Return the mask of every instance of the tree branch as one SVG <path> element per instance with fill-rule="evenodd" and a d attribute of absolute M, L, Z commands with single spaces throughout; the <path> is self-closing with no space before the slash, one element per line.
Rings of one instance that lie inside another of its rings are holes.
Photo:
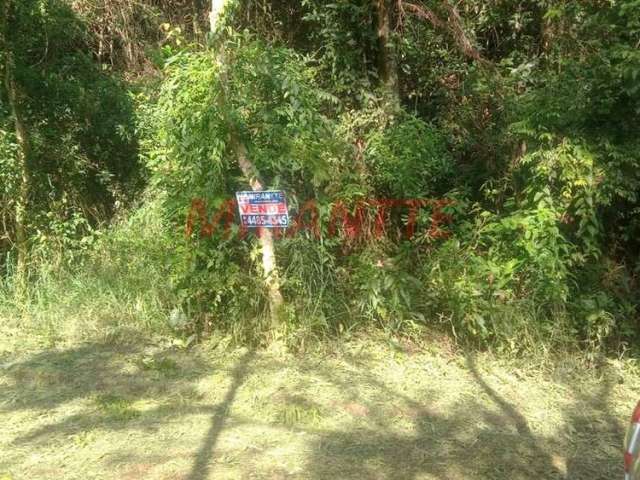
<path fill-rule="evenodd" d="M 447 31 L 453 38 L 458 47 L 464 55 L 478 62 L 484 66 L 493 66 L 493 64 L 482 56 L 479 51 L 472 43 L 462 27 L 462 20 L 457 8 L 446 0 L 443 3 L 449 15 L 446 21 L 442 20 L 437 14 L 425 6 L 407 2 L 402 2 L 403 11 L 407 10 L 414 15 L 430 22 L 435 28 Z"/>

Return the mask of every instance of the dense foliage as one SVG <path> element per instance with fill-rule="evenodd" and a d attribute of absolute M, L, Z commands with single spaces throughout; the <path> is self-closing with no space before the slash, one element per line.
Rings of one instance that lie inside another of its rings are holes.
<path fill-rule="evenodd" d="M 282 331 L 295 344 L 313 336 L 348 332 L 373 326 L 418 337 L 431 328 L 445 330 L 459 339 L 521 351 L 541 345 L 577 345 L 595 350 L 628 346 L 638 335 L 640 200 L 640 2 L 631 0 L 464 2 L 273 1 L 251 0 L 232 2 L 219 31 L 204 35 L 209 4 L 180 5 L 148 0 L 131 7 L 116 1 L 3 0 L 12 19 L 4 43 L 14 59 L 16 81 L 32 148 L 28 225 L 32 286 L 21 313 L 26 317 L 62 279 L 114 278 L 114 264 L 121 270 L 121 286 L 97 282 L 126 304 L 154 313 L 154 324 L 188 335 L 231 333 L 239 340 L 263 339 L 269 334 L 269 295 L 260 274 L 260 240 L 231 222 L 233 192 L 250 188 L 251 181 L 240 159 L 245 154 L 266 188 L 286 191 L 295 222 L 291 229 L 276 236 L 275 250 L 284 304 Z M 0 112 L 0 234 L 5 300 L 11 298 L 18 191 L 22 180 L 8 86 L 4 84 Z M 146 268 L 155 280 L 151 296 L 140 279 Z M 56 270 L 45 257 L 53 252 L 65 262 Z M 136 323 L 129 314 L 117 324 Z"/>
<path fill-rule="evenodd" d="M 92 228 L 106 221 L 116 208 L 132 199 L 131 187 L 137 182 L 137 142 L 135 138 L 132 105 L 124 82 L 104 71 L 86 51 L 89 36 L 86 29 L 67 3 L 51 0 L 17 1 L 9 13 L 5 47 L 12 55 L 15 79 L 19 89 L 20 112 L 27 127 L 30 151 L 28 160 L 29 210 L 27 221 L 31 247 L 43 246 L 59 250 L 74 245 Z M 0 265 L 10 270 L 10 265 L 3 262 L 10 255 L 14 228 L 12 224 L 22 173 L 16 162 L 17 139 L 8 94 L 5 90 L 0 106 L 0 178 L 0 215 L 2 227 L 0 239 Z"/>

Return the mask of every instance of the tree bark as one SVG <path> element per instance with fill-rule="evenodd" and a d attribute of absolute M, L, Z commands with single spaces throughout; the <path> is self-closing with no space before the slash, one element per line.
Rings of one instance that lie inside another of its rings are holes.
<path fill-rule="evenodd" d="M 273 326 L 277 329 L 280 325 L 280 316 L 284 303 L 281 291 L 281 284 L 278 271 L 272 231 L 262 227 L 259 231 L 259 239 L 262 255 L 262 271 L 268 291 L 270 311 Z M 225 113 L 229 131 L 229 144 L 245 179 L 253 191 L 260 191 L 265 189 L 257 168 L 250 160 L 247 149 L 241 138 L 240 133 L 231 116 Z M 227 62 L 224 48 L 221 44 L 217 53 L 217 60 L 220 66 L 220 80 L 222 88 L 218 98 L 218 105 L 222 112 L 228 112 L 229 104 L 226 93 L 229 83 L 226 67 Z M 212 9 L 210 15 L 211 32 L 215 33 L 222 27 L 220 18 L 225 9 L 233 0 L 212 0 Z"/>
<path fill-rule="evenodd" d="M 376 14 L 378 46 L 379 53 L 378 58 L 378 72 L 385 94 L 386 98 L 394 108 L 399 108 L 400 104 L 400 99 L 397 62 L 395 49 L 393 41 L 391 37 L 391 15 L 390 0 L 372 0 Z"/>
<path fill-rule="evenodd" d="M 259 231 L 259 239 L 262 255 L 262 265 L 264 277 L 268 291 L 271 315 L 274 327 L 279 327 L 279 317 L 284 303 L 280 288 L 281 284 L 278 272 L 272 230 L 262 227 Z M 240 139 L 238 133 L 232 127 L 230 143 L 244 177 L 249 183 L 253 191 L 261 191 L 265 188 L 255 167 L 249 159 L 247 149 Z"/>
<path fill-rule="evenodd" d="M 15 204 L 15 242 L 17 253 L 17 262 L 15 276 L 15 290 L 17 298 L 25 298 L 27 291 L 28 263 L 29 254 L 27 228 L 31 182 L 30 161 L 31 151 L 28 131 L 23 118 L 21 105 L 22 99 L 22 94 L 19 86 L 15 79 L 15 66 L 13 52 L 6 36 L 10 5 L 9 0 L 5 0 L 2 13 L 3 22 L 0 28 L 0 51 L 4 51 L 4 80 L 6 93 L 10 110 L 14 120 L 15 133 L 18 146 L 16 158 L 20 175 L 20 183 L 17 198 Z"/>

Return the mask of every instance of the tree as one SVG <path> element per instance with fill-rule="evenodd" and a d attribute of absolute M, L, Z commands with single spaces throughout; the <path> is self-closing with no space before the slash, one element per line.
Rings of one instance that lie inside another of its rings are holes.
<path fill-rule="evenodd" d="M 262 254 L 262 268 L 264 277 L 268 290 L 272 321 L 277 328 L 279 315 L 283 305 L 283 299 L 280 289 L 280 280 L 277 265 L 272 230 L 262 227 L 259 231 L 259 238 Z M 227 115 L 226 120 L 230 138 L 230 146 L 246 181 L 254 191 L 264 190 L 264 184 L 260 174 L 250 159 L 247 149 L 242 140 L 232 117 Z M 223 15 L 225 11 L 233 2 L 229 0 L 212 0 L 212 8 L 210 14 L 210 21 L 211 33 L 214 35 L 219 32 L 224 25 Z M 226 58 L 224 45 L 219 44 L 216 54 L 218 62 L 221 66 L 220 71 L 222 88 L 218 100 L 221 111 L 228 112 L 226 94 L 228 82 L 226 74 Z"/>
<path fill-rule="evenodd" d="M 395 109 L 399 108 L 400 100 L 396 54 L 393 40 L 391 34 L 391 15 L 390 0 L 373 0 L 374 8 L 376 12 L 377 34 L 379 54 L 378 63 L 378 73 L 387 99 Z"/>
<path fill-rule="evenodd" d="M 15 202 L 15 215 L 14 219 L 15 241 L 17 253 L 17 262 L 15 280 L 16 296 L 20 298 L 25 296 L 27 287 L 28 265 L 29 250 L 27 228 L 29 217 L 29 200 L 31 185 L 31 170 L 30 166 L 31 152 L 28 128 L 25 123 L 22 111 L 23 93 L 15 77 L 15 65 L 13 47 L 9 38 L 8 24 L 13 15 L 13 5 L 11 0 L 3 0 L 0 30 L 0 52 L 3 52 L 2 66 L 4 71 L 4 86 L 10 112 L 13 118 L 18 148 L 16 154 L 16 160 L 19 172 L 19 181 L 18 196 Z"/>

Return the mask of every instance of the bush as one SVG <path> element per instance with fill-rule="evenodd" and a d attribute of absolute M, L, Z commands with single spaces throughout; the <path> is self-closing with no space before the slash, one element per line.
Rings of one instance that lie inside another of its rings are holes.
<path fill-rule="evenodd" d="M 411 115 L 403 115 L 385 128 L 372 131 L 366 140 L 365 156 L 372 174 L 372 180 L 376 193 L 401 199 L 426 198 L 444 194 L 451 188 L 454 169 L 454 163 L 447 149 L 444 136 L 434 127 Z"/>

